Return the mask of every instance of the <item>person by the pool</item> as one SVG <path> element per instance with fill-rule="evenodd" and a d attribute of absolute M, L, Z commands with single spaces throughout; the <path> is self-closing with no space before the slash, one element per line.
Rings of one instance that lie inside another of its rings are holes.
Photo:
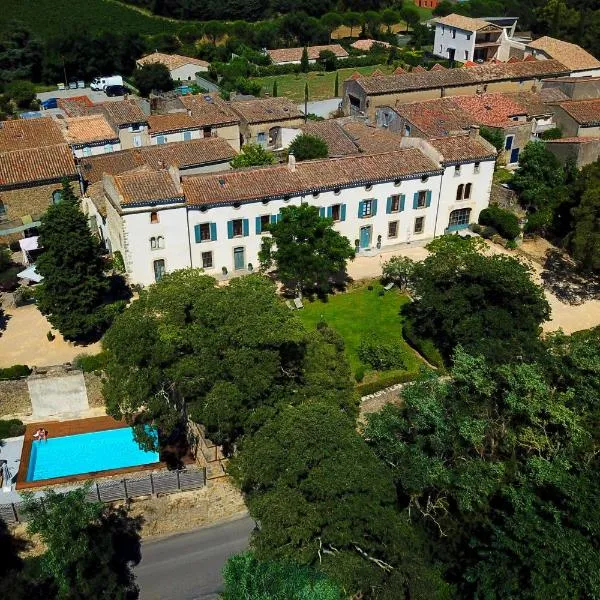
<path fill-rule="evenodd" d="M 33 436 L 35 438 L 37 438 L 41 440 L 46 440 L 48 435 L 48 431 L 43 428 L 39 428 Z"/>

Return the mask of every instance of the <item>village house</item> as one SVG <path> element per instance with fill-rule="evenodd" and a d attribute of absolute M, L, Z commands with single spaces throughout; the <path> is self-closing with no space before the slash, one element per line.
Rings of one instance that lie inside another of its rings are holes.
<path fill-rule="evenodd" d="M 285 48 L 268 50 L 266 51 L 271 60 L 272 64 L 276 65 L 291 64 L 300 64 L 304 47 L 297 47 L 293 48 Z M 306 46 L 309 63 L 313 64 L 318 60 L 321 52 L 328 51 L 333 53 L 338 60 L 348 58 L 349 54 L 340 44 L 330 44 L 329 45 L 311 46 Z"/>
<path fill-rule="evenodd" d="M 207 137 L 212 137 L 212 126 L 206 126 L 206 119 L 183 112 L 184 113 L 173 113 L 162 115 L 150 115 L 148 118 L 150 141 L 151 145 L 158 144 L 163 144 L 171 142 L 180 142 Z"/>
<path fill-rule="evenodd" d="M 239 116 L 240 124 L 240 145 L 249 144 L 257 144 L 269 149 L 280 149 L 288 144 L 294 129 L 300 127 L 304 122 L 304 115 L 292 101 L 286 98 L 260 98 L 262 99 L 235 100 L 230 103 L 231 109 Z"/>
<path fill-rule="evenodd" d="M 600 97 L 600 76 L 581 76 L 579 77 L 565 77 L 544 79 L 542 83 L 542 90 L 546 95 L 545 101 L 555 103 L 568 100 L 575 100 L 594 99 Z M 549 95 L 554 93 L 554 97 Z"/>
<path fill-rule="evenodd" d="M 496 152 L 484 139 L 467 134 L 453 144 L 441 141 L 439 149 L 424 139 L 393 140 L 394 151 L 296 163 L 292 156 L 287 164 L 184 177 L 178 187 L 180 174 L 172 168 L 155 176 L 147 167 L 114 176 L 105 175 L 102 180 L 103 191 L 93 190 L 106 198 L 106 229 L 111 249 L 122 251 L 130 282 L 148 285 L 176 268 L 199 267 L 218 277 L 247 273 L 258 267 L 258 255 L 266 224 L 276 221 L 283 207 L 307 202 L 318 207 L 322 215 L 333 219 L 335 229 L 347 237 L 360 253 L 405 243 L 421 243 L 437 235 L 463 228 L 476 221 L 481 210 L 487 206 Z"/>
<path fill-rule="evenodd" d="M 600 98 L 586 100 L 571 100 L 559 103 L 553 106 L 556 121 L 562 132 L 564 137 L 600 137 Z"/>
<path fill-rule="evenodd" d="M 207 72 L 211 64 L 202 60 L 176 54 L 167 54 L 159 52 L 155 52 L 137 60 L 135 65 L 139 68 L 145 65 L 158 63 L 166 66 L 169 71 L 171 78 L 175 81 L 195 81 L 197 72 Z"/>
<path fill-rule="evenodd" d="M 547 36 L 544 36 L 527 44 L 525 48 L 525 55 L 534 57 L 538 60 L 558 60 L 569 69 L 571 77 L 595 76 L 600 76 L 600 61 L 578 45 Z"/>
<path fill-rule="evenodd" d="M 374 121 L 378 107 L 385 106 L 392 107 L 398 102 L 413 102 L 460 95 L 472 95 L 485 92 L 509 92 L 528 91 L 541 88 L 541 80 L 550 77 L 568 76 L 570 72 L 566 67 L 556 60 L 543 61 L 531 60 L 505 63 L 487 63 L 466 68 L 440 69 L 376 77 L 366 76 L 344 81 L 343 105 L 344 115 L 363 115 Z"/>
<path fill-rule="evenodd" d="M 562 165 L 572 160 L 578 169 L 590 164 L 594 163 L 600 159 L 600 137 L 568 137 L 545 141 L 546 148 L 555 155 Z"/>
<path fill-rule="evenodd" d="M 117 131 L 122 149 L 145 146 L 150 144 L 148 128 L 148 117 L 134 100 L 126 99 L 118 101 L 107 102 L 100 105 L 103 112 L 107 120 Z"/>
<path fill-rule="evenodd" d="M 65 143 L 60 127 L 57 121 L 49 117 L 45 117 L 34 119 L 19 119 L 0 121 L 0 152 L 18 150 L 22 150 L 45 146 L 53 146 Z"/>
<path fill-rule="evenodd" d="M 65 140 L 70 146 L 75 157 L 78 158 L 117 151 L 121 149 L 121 143 L 118 134 L 115 130 L 109 123 L 103 114 L 94 114 L 90 115 L 77 117 L 69 117 L 61 121 L 63 134 Z"/>

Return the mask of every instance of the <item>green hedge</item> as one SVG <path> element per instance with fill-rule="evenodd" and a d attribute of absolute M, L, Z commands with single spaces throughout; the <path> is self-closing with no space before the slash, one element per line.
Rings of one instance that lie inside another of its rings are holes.
<path fill-rule="evenodd" d="M 25 426 L 20 420 L 16 419 L 11 419 L 9 420 L 0 420 L 0 439 L 4 439 L 12 437 L 16 437 L 24 434 L 25 430 Z"/>
<path fill-rule="evenodd" d="M 95 355 L 81 354 L 75 357 L 73 364 L 78 368 L 87 373 L 90 372 L 102 371 L 106 366 L 108 356 L 106 352 L 101 352 Z"/>
<path fill-rule="evenodd" d="M 419 375 L 419 371 L 405 371 L 407 372 L 381 374 L 379 378 L 375 381 L 360 384 L 355 387 L 361 397 L 372 394 L 399 383 L 407 383 L 415 380 Z"/>
<path fill-rule="evenodd" d="M 520 228 L 518 219 L 516 215 L 510 211 L 501 208 L 495 205 L 492 205 L 480 212 L 479 219 L 479 224 L 492 227 L 505 239 L 512 240 L 516 238 L 520 233 Z"/>
<path fill-rule="evenodd" d="M 21 365 L 17 364 L 7 368 L 0 369 L 0 380 L 14 380 L 22 378 L 27 376 L 31 374 L 32 369 L 26 365 Z"/>
<path fill-rule="evenodd" d="M 444 373 L 446 368 L 443 357 L 433 341 L 429 339 L 422 339 L 415 333 L 411 322 L 407 319 L 404 323 L 403 328 L 403 336 L 407 343 L 416 350 L 431 364 L 437 368 L 439 373 Z"/>

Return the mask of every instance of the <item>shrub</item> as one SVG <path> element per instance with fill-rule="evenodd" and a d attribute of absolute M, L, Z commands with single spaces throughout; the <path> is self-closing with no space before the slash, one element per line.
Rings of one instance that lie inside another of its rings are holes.
<path fill-rule="evenodd" d="M 24 434 L 25 430 L 25 426 L 21 420 L 15 419 L 11 419 L 9 420 L 0 420 L 0 439 L 4 439 L 12 437 L 16 437 Z"/>
<path fill-rule="evenodd" d="M 411 322 L 407 319 L 403 326 L 403 336 L 407 343 L 416 350 L 432 365 L 436 367 L 441 372 L 445 372 L 445 364 L 442 355 L 432 340 L 420 338 L 415 332 Z"/>
<path fill-rule="evenodd" d="M 482 232 L 483 228 L 483 227 L 478 224 L 475 223 L 470 225 L 470 228 L 474 233 L 479 234 Z"/>
<path fill-rule="evenodd" d="M 55 335 L 50 331 L 48 331 L 46 335 L 47 338 L 49 342 L 51 342 L 55 339 Z"/>
<path fill-rule="evenodd" d="M 358 354 L 361 361 L 366 364 L 377 370 L 383 370 L 400 369 L 405 367 L 405 363 L 397 346 L 392 343 L 386 343 L 378 340 L 372 337 L 362 339 L 359 347 Z"/>
<path fill-rule="evenodd" d="M 490 239 L 495 235 L 497 234 L 496 230 L 492 227 L 486 226 L 487 227 L 483 227 L 480 233 L 481 237 L 485 239 Z"/>
<path fill-rule="evenodd" d="M 559 127 L 555 127 L 542 132 L 542 133 L 540 137 L 544 140 L 549 140 L 560 139 L 562 136 L 562 131 Z"/>
<path fill-rule="evenodd" d="M 0 369 L 0 380 L 13 380 L 22 378 L 27 376 L 31 374 L 32 370 L 29 366 L 25 365 L 18 364 L 7 368 Z"/>
<path fill-rule="evenodd" d="M 359 383 L 363 381 L 365 375 L 365 371 L 364 367 L 360 366 L 356 369 L 355 374 L 355 379 L 357 383 Z"/>
<path fill-rule="evenodd" d="M 517 248 L 517 244 L 515 240 L 507 240 L 505 247 L 508 249 L 513 250 Z"/>
<path fill-rule="evenodd" d="M 501 208 L 495 205 L 493 205 L 481 211 L 479 218 L 479 224 L 493 227 L 501 236 L 509 240 L 515 239 L 520 233 L 520 228 L 517 216 L 513 213 L 507 210 Z"/>
<path fill-rule="evenodd" d="M 75 357 L 73 364 L 78 368 L 87 373 L 90 372 L 102 371 L 105 367 L 107 363 L 108 356 L 106 352 L 101 352 L 95 355 L 81 354 Z"/>
<path fill-rule="evenodd" d="M 371 291 L 373 290 L 373 285 L 369 284 L 367 287 L 368 290 Z"/>
<path fill-rule="evenodd" d="M 362 383 L 356 386 L 357 391 L 361 397 L 375 393 L 396 384 L 411 382 L 418 378 L 420 372 L 414 371 L 399 372 L 385 373 L 380 375 L 377 380 L 365 383 Z"/>
<path fill-rule="evenodd" d="M 117 271 L 123 273 L 125 272 L 125 269 L 124 260 L 121 252 L 117 250 L 113 254 L 112 260 L 113 268 Z"/>

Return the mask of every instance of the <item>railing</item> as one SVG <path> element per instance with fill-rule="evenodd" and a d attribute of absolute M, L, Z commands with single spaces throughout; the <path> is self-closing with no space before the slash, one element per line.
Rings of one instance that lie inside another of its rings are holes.
<path fill-rule="evenodd" d="M 94 481 L 88 492 L 87 498 L 90 502 L 99 501 L 107 503 L 122 500 L 126 500 L 143 496 L 153 496 L 200 488 L 206 484 L 206 472 L 204 468 L 193 467 L 182 470 L 165 471 L 124 478 L 101 481 Z M 27 521 L 22 507 L 22 503 L 11 503 L 9 504 L 0 504 L 0 518 L 7 523 L 15 523 Z"/>

